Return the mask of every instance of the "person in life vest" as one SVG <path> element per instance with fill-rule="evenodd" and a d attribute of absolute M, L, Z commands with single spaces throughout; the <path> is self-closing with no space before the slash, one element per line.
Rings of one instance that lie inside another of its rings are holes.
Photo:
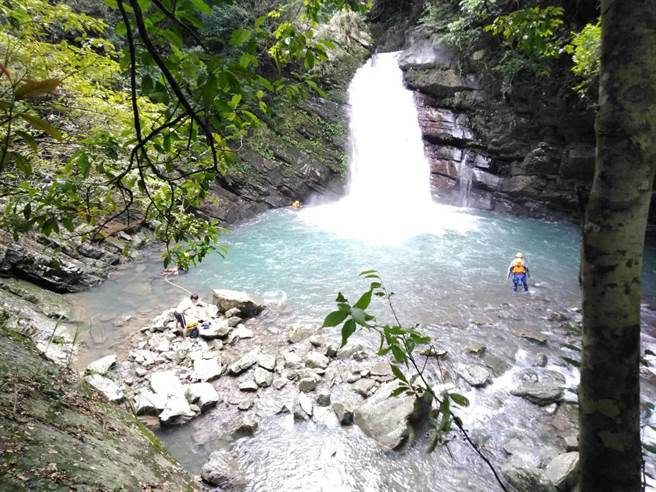
<path fill-rule="evenodd" d="M 521 252 L 517 252 L 508 269 L 508 279 L 512 278 L 513 284 L 513 292 L 517 291 L 519 286 L 523 286 L 524 291 L 528 292 L 528 285 L 527 280 L 529 276 L 529 270 L 527 265 Z"/>

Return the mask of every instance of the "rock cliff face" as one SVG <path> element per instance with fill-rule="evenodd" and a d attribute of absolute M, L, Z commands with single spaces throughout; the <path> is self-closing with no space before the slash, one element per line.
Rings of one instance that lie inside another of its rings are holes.
<path fill-rule="evenodd" d="M 439 39 L 419 39 L 405 53 L 402 63 L 407 85 L 416 92 L 417 107 L 427 155 L 430 161 L 432 189 L 436 198 L 453 204 L 471 206 L 484 209 L 517 212 L 534 216 L 543 216 L 555 212 L 569 213 L 578 211 L 578 189 L 585 194 L 590 185 L 594 169 L 594 156 L 593 112 L 582 105 L 572 91 L 555 88 L 556 94 L 536 93 L 532 86 L 516 86 L 505 99 L 495 98 L 490 89 L 480 83 L 476 73 L 465 75 L 459 72 L 457 59 Z"/>
<path fill-rule="evenodd" d="M 489 39 L 469 57 L 456 52 L 441 40 L 440 35 L 428 33 L 418 27 L 425 0 L 403 0 L 396 2 L 380 0 L 370 18 L 371 27 L 378 49 L 385 51 L 405 49 L 401 62 L 407 86 L 414 91 L 427 155 L 430 161 L 432 190 L 434 199 L 453 204 L 540 217 L 560 216 L 575 217 L 579 215 L 591 184 L 595 163 L 594 107 L 582 100 L 571 88 L 575 84 L 567 66 L 557 67 L 549 81 L 541 84 L 515 80 L 503 95 L 499 89 L 500 82 L 492 70 L 499 49 L 494 40 Z M 584 12 L 577 4 L 576 16 L 594 19 L 594 9 Z M 651 222 L 656 223 L 656 205 L 652 205 Z"/>

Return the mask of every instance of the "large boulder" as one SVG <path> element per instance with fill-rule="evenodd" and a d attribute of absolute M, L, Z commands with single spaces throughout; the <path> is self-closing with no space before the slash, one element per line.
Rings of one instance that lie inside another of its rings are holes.
<path fill-rule="evenodd" d="M 254 349 L 245 354 L 239 359 L 231 364 L 228 369 L 228 372 L 233 375 L 237 375 L 243 372 L 251 367 L 257 363 L 259 354 L 260 353 L 258 349 Z"/>
<path fill-rule="evenodd" d="M 213 451 L 208 460 L 201 468 L 201 476 L 203 480 L 210 485 L 218 487 L 222 490 L 241 490 L 246 485 L 246 481 L 238 463 L 230 454 L 227 450 Z"/>
<path fill-rule="evenodd" d="M 119 402 L 124 399 L 124 394 L 122 390 L 115 382 L 110 379 L 98 374 L 92 374 L 85 377 L 85 381 L 106 397 L 108 401 Z"/>
<path fill-rule="evenodd" d="M 260 304 L 246 293 L 237 291 L 222 289 L 213 289 L 213 303 L 218 306 L 218 307 L 221 312 L 225 312 L 231 309 L 238 308 L 243 317 L 250 317 L 255 316 L 261 312 L 264 308 L 264 306 Z"/>
<path fill-rule="evenodd" d="M 155 393 L 146 388 L 142 388 L 134 397 L 134 407 L 136 415 L 146 415 L 157 416 L 165 409 L 168 396 L 160 393 Z"/>
<path fill-rule="evenodd" d="M 423 418 L 430 409 L 432 397 L 426 392 L 423 397 L 409 396 L 390 397 L 391 392 L 399 385 L 393 381 L 381 386 L 377 392 L 373 395 L 358 408 L 354 412 L 355 422 L 367 435 L 374 439 L 383 447 L 389 449 L 397 448 L 409 439 L 413 433 L 412 424 Z"/>

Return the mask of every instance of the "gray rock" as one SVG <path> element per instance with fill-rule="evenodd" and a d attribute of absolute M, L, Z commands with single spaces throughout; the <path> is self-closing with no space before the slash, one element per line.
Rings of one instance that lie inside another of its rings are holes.
<path fill-rule="evenodd" d="M 427 392 L 424 397 L 420 398 L 409 396 L 390 397 L 391 392 L 398 386 L 396 382 L 390 382 L 381 386 L 376 393 L 355 410 L 354 414 L 355 422 L 367 435 L 375 440 L 383 447 L 389 449 L 395 449 L 411 438 L 413 431 L 411 427 L 412 422 L 419 420 L 425 416 L 430 409 L 431 397 Z"/>
<path fill-rule="evenodd" d="M 160 353 L 165 352 L 169 352 L 171 349 L 171 344 L 169 340 L 163 335 L 153 335 L 148 341 L 148 347 L 154 352 L 158 352 Z"/>
<path fill-rule="evenodd" d="M 354 415 L 353 408 L 349 405 L 345 403 L 341 402 L 335 402 L 332 406 L 334 412 L 337 418 L 341 425 L 349 425 L 353 424 L 354 419 Z"/>
<path fill-rule="evenodd" d="M 238 325 L 242 322 L 242 319 L 240 317 L 236 316 L 231 316 L 233 317 L 227 317 L 227 322 L 228 326 L 232 327 L 236 327 Z"/>
<path fill-rule="evenodd" d="M 180 380 L 176 375 L 174 371 L 160 371 L 150 375 L 150 384 L 153 391 L 160 397 L 166 398 L 166 403 L 164 409 L 159 415 L 159 419 L 163 424 L 172 423 L 182 423 L 195 416 L 187 401 L 185 389 Z"/>
<path fill-rule="evenodd" d="M 316 397 L 317 404 L 320 406 L 326 407 L 330 405 L 331 399 L 331 394 L 329 390 L 325 389 L 324 389 L 320 391 L 319 391 Z"/>
<path fill-rule="evenodd" d="M 201 468 L 201 477 L 203 481 L 213 486 L 219 487 L 224 490 L 231 490 L 238 489 L 246 485 L 246 481 L 237 461 L 231 455 L 227 450 L 213 451 L 208 460 Z"/>
<path fill-rule="evenodd" d="M 203 383 L 195 383 L 188 386 L 186 394 L 190 402 L 199 405 L 201 412 L 217 404 L 219 400 L 219 396 L 214 387 L 209 383 L 205 382 Z"/>
<path fill-rule="evenodd" d="M 225 318 L 218 319 L 212 319 L 206 326 L 208 327 L 203 327 L 204 325 L 199 326 L 199 335 L 204 339 L 209 339 L 224 338 L 228 336 L 231 332 L 231 328 Z"/>
<path fill-rule="evenodd" d="M 120 387 L 112 380 L 101 375 L 97 374 L 93 374 L 85 376 L 84 380 L 102 394 L 108 400 L 112 402 L 121 402 L 124 398 L 124 394 Z"/>
<path fill-rule="evenodd" d="M 233 375 L 238 375 L 257 363 L 258 358 L 259 354 L 259 349 L 255 349 L 245 354 L 239 359 L 230 365 L 228 369 L 229 373 Z"/>
<path fill-rule="evenodd" d="M 194 372 L 193 377 L 201 381 L 210 381 L 217 378 L 221 375 L 223 368 L 219 361 L 216 357 L 209 359 L 204 359 L 202 356 L 194 358 L 193 363 L 193 370 Z"/>
<path fill-rule="evenodd" d="M 376 383 L 375 381 L 368 379 L 361 379 L 353 385 L 353 390 L 357 393 L 366 398 L 370 395 Z"/>
<path fill-rule="evenodd" d="M 541 406 L 545 406 L 555 402 L 561 401 L 566 380 L 561 374 L 550 370 L 534 368 L 525 370 L 521 374 L 522 382 L 514 389 L 510 391 L 512 395 L 523 397 L 531 402 Z"/>
<path fill-rule="evenodd" d="M 295 420 L 306 420 L 310 418 L 313 414 L 313 405 L 311 400 L 308 396 L 303 393 L 300 393 L 297 398 L 294 407 L 293 413 Z"/>
<path fill-rule="evenodd" d="M 486 346 L 481 344 L 472 344 L 468 346 L 467 346 L 465 350 L 467 352 L 479 355 L 483 354 L 486 350 Z"/>
<path fill-rule="evenodd" d="M 343 347 L 338 350 L 336 357 L 340 359 L 347 359 L 351 358 L 355 354 L 363 350 L 362 345 L 358 344 L 351 344 Z"/>
<path fill-rule="evenodd" d="M 508 454 L 519 458 L 527 464 L 535 468 L 539 467 L 541 463 L 541 457 L 537 452 L 536 446 L 527 443 L 517 438 L 512 438 L 503 445 L 503 450 Z"/>
<path fill-rule="evenodd" d="M 279 390 L 286 386 L 287 382 L 288 381 L 284 378 L 279 378 L 273 381 L 273 387 L 277 390 Z"/>
<path fill-rule="evenodd" d="M 312 346 L 317 348 L 321 347 L 325 345 L 326 341 L 325 337 L 320 335 L 313 335 L 308 340 Z"/>
<path fill-rule="evenodd" d="M 316 330 L 314 326 L 307 324 L 295 323 L 288 326 L 288 333 L 287 338 L 289 343 L 297 343 L 315 334 Z"/>
<path fill-rule="evenodd" d="M 257 360 L 257 364 L 261 367 L 270 371 L 274 370 L 276 362 L 276 358 L 275 355 L 262 353 L 264 354 L 258 355 Z"/>
<path fill-rule="evenodd" d="M 243 324 L 239 324 L 232 332 L 230 336 L 229 341 L 231 344 L 234 340 L 243 339 L 249 339 L 254 337 L 254 332 L 248 328 L 246 328 Z"/>
<path fill-rule="evenodd" d="M 325 369 L 329 363 L 329 359 L 324 355 L 320 353 L 315 351 L 311 351 L 306 355 L 305 359 L 305 363 L 307 367 L 314 368 L 320 368 Z"/>
<path fill-rule="evenodd" d="M 544 346 L 547 342 L 546 336 L 541 333 L 533 331 L 527 330 L 513 330 L 513 335 L 526 339 L 530 341 Z"/>
<path fill-rule="evenodd" d="M 260 304 L 247 294 L 243 292 L 221 289 L 213 289 L 213 303 L 218 306 L 220 311 L 225 313 L 227 311 L 234 308 L 238 308 L 245 318 L 258 315 L 264 308 L 264 306 Z"/>
<path fill-rule="evenodd" d="M 261 387 L 267 387 L 271 385 L 273 381 L 273 373 L 261 367 L 256 367 L 254 374 L 254 379 L 257 385 Z"/>
<path fill-rule="evenodd" d="M 349 373 L 349 374 L 346 379 L 347 383 L 354 383 L 360 380 L 362 377 L 360 373 Z"/>
<path fill-rule="evenodd" d="M 301 357 L 297 354 L 293 352 L 290 352 L 284 355 L 284 367 L 292 369 L 299 368 L 303 366 L 303 362 Z"/>
<path fill-rule="evenodd" d="M 501 470 L 503 474 L 508 480 L 518 491 L 527 492 L 556 492 L 556 488 L 540 469 L 526 462 L 520 457 L 514 455 L 502 465 Z"/>
<path fill-rule="evenodd" d="M 313 391 L 317 386 L 320 379 L 319 377 L 312 377 L 306 376 L 308 377 L 302 377 L 299 381 L 298 385 L 299 389 L 302 393 L 307 393 Z"/>
<path fill-rule="evenodd" d="M 245 435 L 251 436 L 255 434 L 259 426 L 259 422 L 251 415 L 246 415 L 241 417 L 233 424 L 232 433 L 233 437 L 239 437 Z"/>
<path fill-rule="evenodd" d="M 431 346 L 421 350 L 419 353 L 424 356 L 429 357 L 435 357 L 440 358 L 444 357 L 448 355 L 448 351 L 447 350 L 439 349 L 433 346 Z"/>
<path fill-rule="evenodd" d="M 389 362 L 382 361 L 375 364 L 370 367 L 370 374 L 374 376 L 388 376 L 392 375 L 392 374 Z"/>
<path fill-rule="evenodd" d="M 568 490 L 576 484 L 579 472 L 579 452 L 569 452 L 560 455 L 555 458 L 549 463 L 545 469 L 545 475 L 555 485 L 558 490 Z"/>
<path fill-rule="evenodd" d="M 570 452 L 573 451 L 578 451 L 578 434 L 574 433 L 566 435 L 563 438 L 566 450 L 566 451 Z"/>
<path fill-rule="evenodd" d="M 154 393 L 146 388 L 141 388 L 134 398 L 134 403 L 135 413 L 138 415 L 144 415 L 157 416 L 163 411 L 166 405 L 167 397 L 166 395 Z"/>
<path fill-rule="evenodd" d="M 338 350 L 338 346 L 335 344 L 329 344 L 327 345 L 326 345 L 324 353 L 327 357 L 334 358 L 337 356 Z"/>
<path fill-rule="evenodd" d="M 239 308 L 233 308 L 228 310 L 224 313 L 224 314 L 226 318 L 239 317 L 241 317 L 241 310 L 240 312 Z"/>
<path fill-rule="evenodd" d="M 249 392 L 254 392 L 258 390 L 259 386 L 256 382 L 251 380 L 247 380 L 239 384 L 239 389 L 240 391 Z"/>
<path fill-rule="evenodd" d="M 117 359 L 116 354 L 111 354 L 96 360 L 88 365 L 86 369 L 86 373 L 93 373 L 103 375 L 107 373 L 110 369 L 116 366 Z"/>
<path fill-rule="evenodd" d="M 459 373 L 462 378 L 473 387 L 480 387 L 485 385 L 489 382 L 490 376 L 489 371 L 485 368 L 480 366 L 474 365 L 470 365 L 464 366 L 464 365 L 460 367 Z"/>

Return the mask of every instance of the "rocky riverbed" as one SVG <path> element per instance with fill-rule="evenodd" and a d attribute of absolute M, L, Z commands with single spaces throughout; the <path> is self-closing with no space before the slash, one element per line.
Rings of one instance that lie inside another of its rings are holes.
<path fill-rule="evenodd" d="M 193 448 L 208 457 L 199 474 L 204 483 L 226 488 L 251 488 L 252 475 L 245 469 L 233 447 L 248 447 L 248 440 L 269 428 L 276 419 L 287 418 L 319 425 L 356 427 L 380 448 L 403 453 L 411 446 L 424 446 L 424 429 L 420 418 L 430 407 L 430 401 L 420 402 L 411 397 L 388 398 L 395 385 L 388 361 L 376 356 L 369 343 L 355 343 L 339 348 L 338 332 L 307 323 L 290 323 L 283 327 L 267 325 L 267 316 L 257 316 L 264 306 L 246 294 L 216 289 L 212 302 L 205 307 L 199 338 L 180 337 L 170 308 L 134 335 L 127 354 L 111 354 L 90 365 L 86 379 L 112 400 L 125 403 L 150 427 L 165 433 L 178 426 L 190 426 L 190 431 L 178 435 L 191 439 Z M 503 334 L 522 348 L 514 352 L 511 362 L 495 343 L 492 347 L 472 341 L 461 347 L 445 345 L 425 351 L 420 357 L 428 363 L 427 373 L 438 389 L 456 389 L 471 398 L 473 405 L 461 413 L 478 446 L 490 439 L 490 421 L 484 418 L 486 413 L 498 413 L 502 426 L 515 405 L 527 414 L 517 420 L 553 433 L 538 446 L 522 433 L 504 432 L 505 440 L 492 439 L 492 454 L 505 479 L 519 490 L 570 490 L 575 483 L 578 458 L 576 435 L 576 368 L 553 359 L 554 343 L 576 343 L 580 314 L 576 311 L 560 312 L 548 311 L 544 332 L 519 328 Z M 645 352 L 647 364 L 644 375 L 648 381 L 655 373 L 651 345 Z M 499 327 L 472 325 L 469 330 L 494 329 Z M 575 350 L 563 349 L 575 359 Z M 500 306 L 500 315 L 509 308 Z"/>

